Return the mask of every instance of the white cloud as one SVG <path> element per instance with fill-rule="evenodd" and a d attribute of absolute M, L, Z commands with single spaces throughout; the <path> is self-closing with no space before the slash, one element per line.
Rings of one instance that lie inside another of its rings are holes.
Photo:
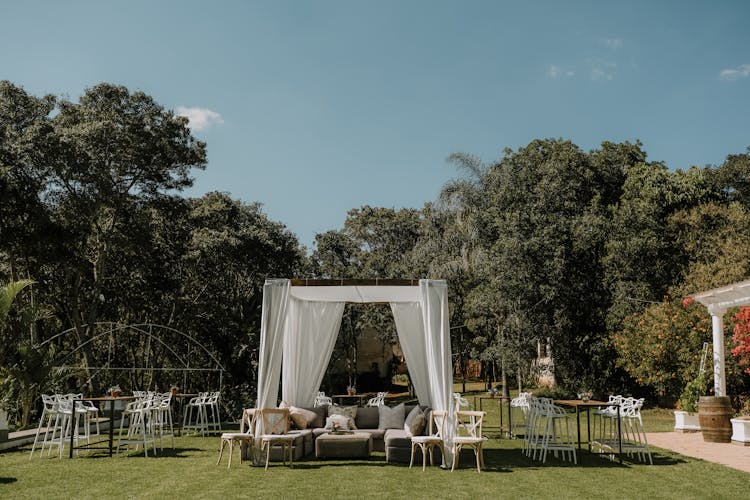
<path fill-rule="evenodd" d="M 193 107 L 178 107 L 176 110 L 176 114 L 188 118 L 190 126 L 193 131 L 201 131 L 206 129 L 215 124 L 222 124 L 224 121 L 220 114 L 214 111 L 205 108 Z"/>
<path fill-rule="evenodd" d="M 552 79 L 556 79 L 564 77 L 571 77 L 575 75 L 575 71 L 560 66 L 554 65 L 550 65 L 546 72 L 547 77 Z"/>
<path fill-rule="evenodd" d="M 609 81 L 613 80 L 617 69 L 617 63 L 598 58 L 587 58 L 585 61 L 589 68 L 589 75 L 592 81 Z"/>
<path fill-rule="evenodd" d="M 722 70 L 719 74 L 719 78 L 726 81 L 733 81 L 750 76 L 750 64 L 744 64 L 739 66 L 735 69 L 726 69 Z"/>
<path fill-rule="evenodd" d="M 607 38 L 603 40 L 604 45 L 608 48 L 612 50 L 617 50 L 622 48 L 623 46 L 623 40 L 620 38 Z"/>

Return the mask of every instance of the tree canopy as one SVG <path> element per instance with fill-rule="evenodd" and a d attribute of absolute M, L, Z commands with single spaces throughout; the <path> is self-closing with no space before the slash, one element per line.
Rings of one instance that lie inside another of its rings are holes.
<path fill-rule="evenodd" d="M 530 385 L 537 343 L 552 342 L 557 382 L 566 389 L 676 395 L 693 372 L 703 342 L 710 342 L 705 311 L 679 302 L 687 294 L 748 277 L 750 268 L 750 151 L 728 155 L 724 164 L 679 170 L 649 159 L 641 142 L 604 142 L 590 152 L 565 139 L 537 139 L 487 164 L 470 154 L 454 153 L 447 159 L 458 167 L 458 175 L 421 208 L 355 207 L 350 210 L 342 227 L 318 234 L 309 255 L 283 223 L 270 220 L 257 202 L 243 202 L 219 191 L 188 199 L 180 191 L 192 185 L 192 171 L 208 166 L 206 145 L 192 135 L 188 122 L 144 93 L 105 83 L 86 89 L 77 100 L 32 95 L 9 81 L 0 81 L 0 282 L 36 281 L 21 292 L 3 327 L 4 357 L 16 370 L 15 383 L 3 385 L 7 402 L 28 420 L 38 391 L 68 387 L 96 391 L 109 380 L 88 368 L 103 362 L 102 341 L 95 341 L 97 322 L 156 323 L 185 332 L 202 343 L 226 370 L 227 410 L 235 412 L 253 402 L 263 282 L 268 277 L 368 278 L 441 278 L 449 281 L 453 351 L 460 370 L 472 359 L 481 360 L 488 378 L 511 377 L 522 387 Z M 370 305 L 347 308 L 334 359 L 356 359 L 358 338 L 364 328 L 374 328 L 386 343 L 396 337 L 388 307 Z M 59 377 L 50 369 L 77 346 L 79 370 Z M 173 381 L 151 374 L 138 380 L 163 387 Z M 732 382 L 737 391 L 748 385 L 739 368 Z M 130 354 L 148 356 L 147 345 L 132 344 Z M 357 376 L 350 361 L 349 379 Z M 56 336 L 69 328 L 71 336 Z"/>

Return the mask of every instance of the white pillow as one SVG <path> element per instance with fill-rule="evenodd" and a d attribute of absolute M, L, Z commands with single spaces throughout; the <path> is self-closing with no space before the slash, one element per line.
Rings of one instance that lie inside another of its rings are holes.
<path fill-rule="evenodd" d="M 350 418 L 343 415 L 332 415 L 326 419 L 325 429 L 330 430 L 349 430 L 349 426 Z"/>

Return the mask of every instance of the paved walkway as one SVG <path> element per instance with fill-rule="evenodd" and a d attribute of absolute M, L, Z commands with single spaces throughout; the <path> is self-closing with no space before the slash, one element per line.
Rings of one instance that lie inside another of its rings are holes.
<path fill-rule="evenodd" d="M 703 441 L 702 433 L 698 432 L 693 433 L 662 432 L 658 433 L 646 433 L 649 445 L 671 450 L 684 455 L 720 464 L 750 473 L 750 446 L 742 446 L 731 443 L 708 443 Z"/>

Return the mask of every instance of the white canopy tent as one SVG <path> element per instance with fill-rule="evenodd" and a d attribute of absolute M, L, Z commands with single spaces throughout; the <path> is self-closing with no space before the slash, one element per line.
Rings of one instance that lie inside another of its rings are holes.
<path fill-rule="evenodd" d="M 714 391 L 716 396 L 726 396 L 725 359 L 723 325 L 723 316 L 729 308 L 746 305 L 750 305 L 750 280 L 747 280 L 692 295 L 692 298 L 706 306 L 712 317 L 714 373 Z"/>
<path fill-rule="evenodd" d="M 447 284 L 441 280 L 306 280 L 268 279 L 264 285 L 258 378 L 257 408 L 276 407 L 280 377 L 282 390 L 282 400 L 294 406 L 312 406 L 331 356 L 340 325 L 345 303 L 389 303 L 393 312 L 399 340 L 414 388 L 420 403 L 452 414 L 452 371 Z"/>

